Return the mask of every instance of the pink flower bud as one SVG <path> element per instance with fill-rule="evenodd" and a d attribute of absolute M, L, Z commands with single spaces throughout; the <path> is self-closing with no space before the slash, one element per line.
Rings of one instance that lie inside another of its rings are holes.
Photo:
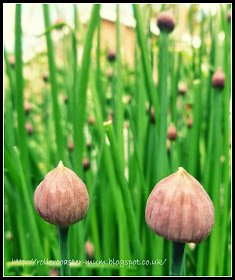
<path fill-rule="evenodd" d="M 149 196 L 146 207 L 145 216 L 146 223 L 150 229 L 158 235 L 168 240 L 185 243 L 186 242 L 201 243 L 209 235 L 212 230 L 214 222 L 214 207 L 210 198 L 200 183 L 183 168 L 181 166 L 178 171 L 160 181 L 154 188 Z"/>
<path fill-rule="evenodd" d="M 165 12 L 161 12 L 157 19 L 157 24 L 160 30 L 168 33 L 172 32 L 175 26 L 175 21 L 173 15 L 169 12 L 163 11 Z"/>
<path fill-rule="evenodd" d="M 78 222 L 84 218 L 87 212 L 89 204 L 89 198 L 86 186 L 80 178 L 71 170 L 67 168 L 63 165 L 62 161 L 60 161 L 58 166 L 47 174 L 42 182 L 38 186 L 35 191 L 34 196 L 34 205 L 37 212 L 45 221 L 60 227 L 66 227 L 73 224 Z"/>
<path fill-rule="evenodd" d="M 177 131 L 173 123 L 172 122 L 167 131 L 167 135 L 168 139 L 173 140 L 175 140 L 177 137 Z"/>
<path fill-rule="evenodd" d="M 225 76 L 222 70 L 220 69 L 218 69 L 214 74 L 212 77 L 212 87 L 218 90 L 222 90 L 224 87 L 225 80 Z"/>

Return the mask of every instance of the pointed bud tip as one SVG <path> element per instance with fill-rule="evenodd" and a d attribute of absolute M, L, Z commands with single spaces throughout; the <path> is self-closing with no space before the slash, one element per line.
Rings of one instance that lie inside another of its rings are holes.
<path fill-rule="evenodd" d="M 183 175 L 185 174 L 186 170 L 182 167 L 178 167 L 178 174 Z"/>
<path fill-rule="evenodd" d="M 64 166 L 62 161 L 59 161 L 59 163 L 57 167 L 58 169 L 59 167 L 60 171 L 63 171 L 65 168 L 65 166 Z"/>

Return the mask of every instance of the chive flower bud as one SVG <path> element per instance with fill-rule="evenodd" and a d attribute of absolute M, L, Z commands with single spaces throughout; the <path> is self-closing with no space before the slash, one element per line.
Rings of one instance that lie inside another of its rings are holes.
<path fill-rule="evenodd" d="M 167 138 L 167 152 L 169 155 L 171 146 L 171 141 Z"/>
<path fill-rule="evenodd" d="M 202 242 L 209 235 L 212 230 L 214 222 L 214 207 L 210 198 L 200 183 L 183 168 L 180 166 L 178 171 L 160 181 L 154 188 L 148 198 L 145 213 L 145 219 L 149 228 L 158 235 L 172 241 L 184 243 L 188 243 L 192 242 L 197 244 Z"/>
<path fill-rule="evenodd" d="M 212 85 L 214 89 L 221 90 L 224 88 L 225 79 L 225 75 L 221 69 L 218 69 L 214 74 L 212 77 Z"/>
<path fill-rule="evenodd" d="M 69 151 L 73 151 L 74 147 L 74 143 L 72 139 L 70 139 L 70 140 L 67 147 Z"/>
<path fill-rule="evenodd" d="M 88 141 L 86 144 L 87 150 L 90 151 L 91 149 L 91 142 Z"/>
<path fill-rule="evenodd" d="M 13 70 L 15 67 L 15 56 L 14 55 L 10 55 L 8 59 L 10 65 Z"/>
<path fill-rule="evenodd" d="M 192 109 L 192 104 L 187 103 L 186 105 L 185 103 L 185 108 L 187 111 L 191 111 Z"/>
<path fill-rule="evenodd" d="M 190 129 L 192 126 L 193 122 L 193 118 L 191 115 L 188 119 L 187 123 L 187 127 Z"/>
<path fill-rule="evenodd" d="M 83 170 L 86 171 L 90 168 L 90 163 L 87 157 L 84 157 L 83 160 Z"/>
<path fill-rule="evenodd" d="M 13 237 L 11 232 L 9 231 L 8 230 L 5 234 L 6 240 L 8 241 L 12 241 Z"/>
<path fill-rule="evenodd" d="M 24 109 L 27 115 L 29 114 L 29 113 L 32 109 L 31 103 L 27 100 L 25 100 L 24 103 Z"/>
<path fill-rule="evenodd" d="M 31 122 L 27 122 L 25 125 L 26 130 L 30 136 L 31 134 L 32 136 L 33 131 L 33 127 Z"/>
<path fill-rule="evenodd" d="M 157 24 L 159 28 L 162 32 L 166 32 L 168 33 L 172 32 L 175 26 L 175 21 L 173 15 L 169 12 L 168 12 L 165 11 L 160 13 L 157 19 Z"/>
<path fill-rule="evenodd" d="M 94 254 L 95 250 L 94 245 L 89 241 L 91 240 L 87 240 L 85 243 L 85 248 L 86 256 L 88 260 L 92 260 L 94 258 Z"/>
<path fill-rule="evenodd" d="M 37 212 L 45 221 L 62 228 L 65 228 L 73 224 L 78 222 L 84 218 L 87 212 L 89 204 L 89 198 L 86 186 L 80 178 L 71 170 L 63 165 L 62 161 L 60 161 L 57 167 L 51 171 L 46 175 L 44 179 L 38 186 L 35 191 L 34 196 L 34 206 Z"/>
<path fill-rule="evenodd" d="M 176 140 L 177 136 L 177 131 L 173 123 L 171 123 L 171 125 L 169 127 L 167 131 L 167 135 L 168 139 L 174 141 L 172 140 Z"/>
<path fill-rule="evenodd" d="M 114 51 L 110 50 L 109 49 L 108 56 L 107 57 L 110 62 L 114 62 L 116 58 L 116 53 Z"/>
<path fill-rule="evenodd" d="M 130 104 L 132 100 L 132 96 L 130 95 L 128 95 L 127 98 L 127 103 Z"/>
<path fill-rule="evenodd" d="M 93 115 L 89 116 L 88 122 L 90 126 L 91 124 L 91 126 L 94 125 L 95 121 L 95 119 Z"/>
<path fill-rule="evenodd" d="M 55 25 L 59 25 L 55 28 L 58 30 L 62 30 L 63 28 L 63 24 L 65 24 L 65 22 L 62 18 L 58 18 L 55 23 Z"/>
<path fill-rule="evenodd" d="M 63 96 L 63 100 L 66 105 L 68 102 L 68 97 L 65 93 Z"/>
<path fill-rule="evenodd" d="M 182 83 L 180 85 L 179 83 L 178 89 L 178 93 L 181 95 L 185 95 L 185 94 L 187 90 L 186 85 Z"/>
<path fill-rule="evenodd" d="M 108 114 L 107 119 L 107 121 L 113 121 L 113 112 L 112 111 Z"/>
<path fill-rule="evenodd" d="M 49 272 L 49 276 L 60 276 L 60 274 L 58 270 L 54 268 L 51 268 Z"/>
<path fill-rule="evenodd" d="M 45 83 L 47 83 L 49 79 L 49 74 L 45 72 L 45 73 L 42 74 L 42 78 Z"/>
<path fill-rule="evenodd" d="M 155 118 L 154 109 L 151 105 L 150 118 L 150 122 L 153 124 L 155 124 Z"/>
<path fill-rule="evenodd" d="M 227 21 L 230 22 L 231 20 L 231 8 L 227 13 Z"/>

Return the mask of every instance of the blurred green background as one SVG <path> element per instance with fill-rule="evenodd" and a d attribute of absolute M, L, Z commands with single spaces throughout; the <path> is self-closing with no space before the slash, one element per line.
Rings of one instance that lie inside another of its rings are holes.
<path fill-rule="evenodd" d="M 111 260 L 167 260 L 163 265 L 122 265 L 83 264 L 71 267 L 71 275 L 169 275 L 171 252 L 171 242 L 157 236 L 145 224 L 145 207 L 148 196 L 158 181 L 176 171 L 179 166 L 183 167 L 201 183 L 213 201 L 215 208 L 215 223 L 211 235 L 201 244 L 186 244 L 183 271 L 183 275 L 231 275 L 231 45 L 231 4 L 146 4 L 142 5 L 120 4 L 66 4 L 62 5 L 20 4 L 4 4 L 4 215 L 4 275 L 50 275 L 59 273 L 59 265 L 36 265 L 35 260 L 59 260 L 58 233 L 55 226 L 47 223 L 38 216 L 33 206 L 33 193 L 48 172 L 56 167 L 60 159 L 83 180 L 87 187 L 90 198 L 89 210 L 85 219 L 69 228 L 70 260 L 101 260 L 107 263 Z M 157 16 L 164 10 L 171 11 L 175 19 L 175 29 L 169 36 L 169 47 L 163 56 L 161 46 L 161 33 L 157 26 Z M 224 89 L 218 93 L 211 85 L 212 76 L 220 67 L 226 76 Z M 177 129 L 177 137 L 175 141 L 161 139 L 172 122 Z M 164 95 L 160 93 L 165 71 L 167 75 L 167 87 Z M 95 252 L 89 257 L 85 244 L 89 239 Z M 13 261 L 19 259 L 27 261 L 33 260 L 33 264 L 23 265 Z M 167 104 L 167 114 L 163 114 L 162 104 Z M 88 168 L 84 168 L 84 161 L 89 162 Z M 166 55 L 169 63 L 164 69 Z M 112 51 L 114 55 L 114 60 L 109 59 Z M 162 131 L 161 120 L 165 121 Z M 113 122 L 102 125 L 108 120 Z"/>

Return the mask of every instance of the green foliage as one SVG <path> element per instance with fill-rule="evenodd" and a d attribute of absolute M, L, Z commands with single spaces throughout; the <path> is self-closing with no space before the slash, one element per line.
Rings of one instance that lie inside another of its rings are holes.
<path fill-rule="evenodd" d="M 89 23 L 85 28 L 79 20 L 77 6 L 73 5 L 74 28 L 64 23 L 54 24 L 50 22 L 50 5 L 43 4 L 45 31 L 42 35 L 47 43 L 47 49 L 26 63 L 23 63 L 21 16 L 22 5 L 16 3 L 15 18 L 15 68 L 11 63 L 10 55 L 4 50 L 4 209 L 4 274 L 12 276 L 33 275 L 37 276 L 48 275 L 51 267 L 60 268 L 58 263 L 37 264 L 36 260 L 60 260 L 57 229 L 40 218 L 34 209 L 33 192 L 48 172 L 57 166 L 59 160 L 63 160 L 64 165 L 75 171 L 87 186 L 90 199 L 89 210 L 84 220 L 70 227 L 69 234 L 70 260 L 82 260 L 83 263 L 70 264 L 71 276 L 159 275 L 164 276 L 170 274 L 171 243 L 154 234 L 145 224 L 145 208 L 148 196 L 159 180 L 176 171 L 179 166 L 183 167 L 204 186 L 215 206 L 215 223 L 211 234 L 201 245 L 185 244 L 183 264 L 179 263 L 177 270 L 188 276 L 204 276 L 231 275 L 231 149 L 229 144 L 231 132 L 230 107 L 231 89 L 231 23 L 225 18 L 231 5 L 221 4 L 215 14 L 205 14 L 196 4 L 187 8 L 187 32 L 193 36 L 197 35 L 201 42 L 199 48 L 178 38 L 177 21 L 175 30 L 170 35 L 151 33 L 150 18 L 156 7 L 162 10 L 172 7 L 176 19 L 180 18 L 181 5 L 145 5 L 143 9 L 139 4 L 132 4 L 136 26 L 132 31 L 136 37 L 135 52 L 133 56 L 134 66 L 125 61 L 122 51 L 122 26 L 118 3 L 116 8 L 117 16 L 114 26 L 116 33 L 116 60 L 111 63 L 106 57 L 107 52 L 102 50 L 102 20 L 100 16 L 100 5 L 94 3 Z M 219 92 L 214 90 L 211 85 L 212 74 L 220 67 L 226 75 L 225 88 Z M 94 259 L 100 264 L 86 264 L 85 242 L 88 238 L 95 247 Z M 167 129 L 173 121 L 177 131 L 177 138 L 167 146 Z M 178 86 L 182 81 L 187 87 L 185 95 L 178 95 Z M 85 171 L 82 164 L 84 155 L 89 159 L 90 168 Z M 137 260 L 155 262 L 151 265 L 132 265 Z M 25 99 L 31 103 L 31 109 L 27 114 L 24 107 Z M 31 135 L 25 127 L 30 121 L 34 127 Z M 34 261 L 24 266 L 11 260 Z M 53 33 L 63 34 L 59 41 L 54 41 Z M 68 258 L 67 244 L 61 258 Z M 187 126 L 189 117 L 193 118 L 192 129 Z M 48 70 L 49 76 L 43 81 L 42 77 Z M 67 148 L 71 140 L 75 148 Z M 80 47 L 83 47 L 82 59 L 80 60 Z M 90 116 L 94 117 L 94 123 L 88 121 Z M 111 264 L 119 259 L 119 265 Z M 159 79 L 156 85 L 154 74 Z M 199 14 L 203 20 L 198 21 Z M 158 263 L 165 260 L 164 265 Z M 67 28 L 69 32 L 62 32 Z"/>

